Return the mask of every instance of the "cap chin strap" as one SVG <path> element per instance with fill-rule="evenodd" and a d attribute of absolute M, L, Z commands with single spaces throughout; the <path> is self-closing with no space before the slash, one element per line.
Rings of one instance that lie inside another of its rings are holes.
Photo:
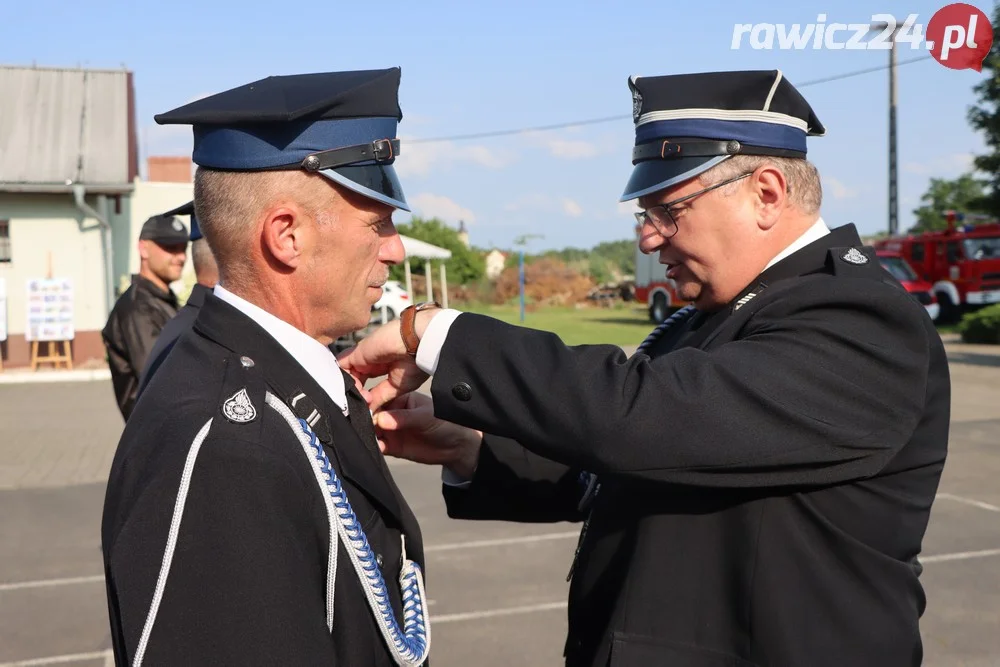
<path fill-rule="evenodd" d="M 384 164 L 391 164 L 400 152 L 400 139 L 379 139 L 367 144 L 362 144 L 313 153 L 303 159 L 299 164 L 289 165 L 289 168 L 301 168 L 307 171 L 314 172 L 364 162 L 373 161 Z"/>
<path fill-rule="evenodd" d="M 639 162 L 657 159 L 667 160 L 688 157 L 705 157 L 747 155 L 756 155 L 795 158 L 806 158 L 806 153 L 796 150 L 754 146 L 748 145 L 735 140 L 719 141 L 696 139 L 675 139 L 673 140 L 659 140 L 634 147 L 632 154 L 633 165 Z"/>

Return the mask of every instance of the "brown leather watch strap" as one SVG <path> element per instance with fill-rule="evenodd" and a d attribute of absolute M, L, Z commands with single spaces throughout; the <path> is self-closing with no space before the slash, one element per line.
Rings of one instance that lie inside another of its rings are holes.
<path fill-rule="evenodd" d="M 441 308 L 440 304 L 434 300 L 430 302 L 423 302 L 409 306 L 403 310 L 400 316 L 400 333 L 405 347 L 408 354 L 412 356 L 416 355 L 420 340 L 415 331 L 415 323 L 416 313 L 420 311 L 432 308 Z"/>

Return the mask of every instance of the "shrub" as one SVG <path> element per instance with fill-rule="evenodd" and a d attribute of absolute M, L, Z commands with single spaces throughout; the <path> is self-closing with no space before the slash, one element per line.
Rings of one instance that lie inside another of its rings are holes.
<path fill-rule="evenodd" d="M 1000 344 L 1000 304 L 995 304 L 965 315 L 958 328 L 964 343 Z"/>

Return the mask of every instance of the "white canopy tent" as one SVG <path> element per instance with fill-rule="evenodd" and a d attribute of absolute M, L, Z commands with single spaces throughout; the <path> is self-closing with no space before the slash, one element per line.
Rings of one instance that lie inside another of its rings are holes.
<path fill-rule="evenodd" d="M 404 263 L 406 288 L 408 294 L 412 297 L 411 266 L 410 262 L 412 258 L 425 260 L 425 272 L 427 288 L 427 301 L 433 301 L 433 291 L 431 262 L 436 259 L 440 262 L 439 266 L 442 297 L 441 304 L 447 308 L 448 304 L 446 270 L 444 261 L 452 257 L 451 251 L 414 238 L 400 235 L 406 254 L 406 258 Z"/>

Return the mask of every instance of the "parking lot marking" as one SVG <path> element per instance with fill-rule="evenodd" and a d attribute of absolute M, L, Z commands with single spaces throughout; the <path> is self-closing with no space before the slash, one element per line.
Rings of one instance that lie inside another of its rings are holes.
<path fill-rule="evenodd" d="M 424 553 L 448 551 L 472 548 L 477 548 L 512 545 L 563 539 L 579 537 L 579 531 L 564 532 L 496 539 L 472 541 L 427 546 Z"/>
<path fill-rule="evenodd" d="M 111 660 L 113 665 L 113 652 L 109 650 L 97 652 L 72 654 L 5 663 L 0 663 L 0 667 L 38 667 L 87 661 L 100 660 L 102 659 L 106 661 Z"/>
<path fill-rule="evenodd" d="M 1000 507 L 981 501 L 969 498 L 962 497 L 947 493 L 938 493 L 937 497 L 974 506 L 979 508 L 995 512 L 1000 512 Z"/>
<path fill-rule="evenodd" d="M 972 559 L 996 556 L 1000 556 L 1000 549 L 988 549 L 990 550 L 971 551 L 937 555 L 918 559 L 922 563 L 932 563 Z"/>
<path fill-rule="evenodd" d="M 29 581 L 0 584 L 0 592 L 36 588 L 40 588 L 91 583 L 104 582 L 104 575 L 87 576 L 68 578 Z M 0 667 L 5 667 L 1 663 Z"/>
<path fill-rule="evenodd" d="M 429 617 L 432 625 L 437 624 L 513 615 L 563 609 L 567 608 L 567 602 L 556 602 L 505 608 L 501 608 L 461 613 L 445 614 Z"/>

